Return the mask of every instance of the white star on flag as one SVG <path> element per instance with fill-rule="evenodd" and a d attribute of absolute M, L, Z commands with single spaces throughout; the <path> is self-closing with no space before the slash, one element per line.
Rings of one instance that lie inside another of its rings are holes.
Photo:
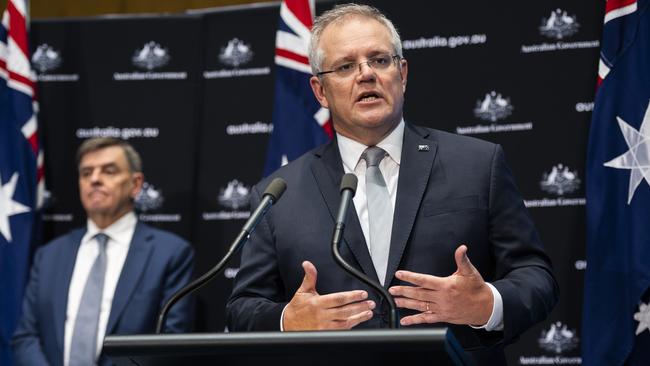
<path fill-rule="evenodd" d="M 650 102 L 647 108 L 641 125 L 638 131 L 618 116 L 617 119 L 619 126 L 629 148 L 627 152 L 605 163 L 604 166 L 619 169 L 627 169 L 631 170 L 630 175 L 628 195 L 628 205 L 630 204 L 636 190 L 644 178 L 650 187 Z"/>
<path fill-rule="evenodd" d="M 10 216 L 22 213 L 29 212 L 30 208 L 18 202 L 13 200 L 13 197 L 19 176 L 20 175 L 16 172 L 6 184 L 2 185 L 2 178 L 0 173 L 0 234 L 4 236 L 8 242 L 12 242 L 11 228 L 9 222 L 9 218 Z"/>
<path fill-rule="evenodd" d="M 639 322 L 637 329 L 635 334 L 638 335 L 646 329 L 650 329 L 650 304 L 641 303 L 639 306 L 639 311 L 634 314 L 634 319 Z"/>

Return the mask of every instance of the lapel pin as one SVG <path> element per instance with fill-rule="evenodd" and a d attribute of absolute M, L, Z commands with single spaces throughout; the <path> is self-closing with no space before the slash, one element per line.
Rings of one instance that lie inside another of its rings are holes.
<path fill-rule="evenodd" d="M 418 151 L 429 151 L 429 145 L 418 145 Z"/>

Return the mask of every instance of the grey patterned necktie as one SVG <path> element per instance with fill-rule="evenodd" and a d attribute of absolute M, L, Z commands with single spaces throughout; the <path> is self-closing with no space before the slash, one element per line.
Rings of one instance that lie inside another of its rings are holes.
<path fill-rule="evenodd" d="M 369 225 L 369 239 L 370 243 L 369 247 L 372 260 L 380 282 L 383 286 L 385 281 L 390 245 L 393 216 L 393 211 L 390 196 L 383 176 L 379 168 L 379 164 L 383 158 L 387 155 L 386 151 L 376 146 L 371 146 L 365 150 L 361 157 L 367 162 L 366 177 L 366 192 L 368 205 Z"/>
<path fill-rule="evenodd" d="M 109 238 L 106 234 L 100 233 L 95 236 L 95 238 L 99 244 L 99 253 L 92 267 L 86 282 L 77 314 L 72 337 L 68 366 L 87 366 L 96 364 L 96 351 L 98 324 L 105 278 L 107 261 L 106 246 Z"/>

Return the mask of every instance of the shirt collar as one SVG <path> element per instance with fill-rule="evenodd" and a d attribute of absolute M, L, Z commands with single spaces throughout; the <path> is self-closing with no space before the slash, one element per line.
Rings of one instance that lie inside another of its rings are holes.
<path fill-rule="evenodd" d="M 337 141 L 343 164 L 346 171 L 353 172 L 357 165 L 363 152 L 366 150 L 367 146 L 347 137 L 337 133 Z M 395 129 L 380 142 L 376 145 L 386 151 L 389 157 L 395 161 L 399 165 L 401 161 L 401 155 L 405 124 L 403 118 Z"/>
<path fill-rule="evenodd" d="M 87 219 L 87 233 L 83 237 L 88 239 L 83 241 L 91 240 L 97 234 L 101 232 L 107 234 L 112 241 L 120 243 L 129 243 L 131 238 L 129 233 L 132 233 L 137 223 L 137 218 L 134 212 L 130 211 L 115 222 L 101 231 L 91 219 Z"/>

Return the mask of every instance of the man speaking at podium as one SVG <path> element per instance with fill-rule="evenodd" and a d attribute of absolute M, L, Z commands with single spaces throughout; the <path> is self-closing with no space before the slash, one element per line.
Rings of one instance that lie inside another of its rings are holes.
<path fill-rule="evenodd" d="M 346 329 L 387 327 L 387 307 L 374 292 L 336 265 L 330 252 L 330 241 L 339 200 L 339 184 L 344 173 L 354 173 L 359 179 L 353 211 L 348 217 L 340 251 L 344 259 L 387 288 L 402 309 L 401 326 L 436 324 L 449 326 L 458 341 L 479 363 L 504 363 L 503 346 L 511 342 L 532 325 L 544 319 L 557 301 L 558 290 L 549 261 L 507 166 L 501 146 L 405 123 L 402 112 L 409 65 L 402 55 L 401 40 L 392 23 L 376 9 L 368 6 L 347 4 L 321 14 L 314 23 L 310 48 L 311 86 L 321 106 L 330 110 L 336 137 L 331 142 L 313 150 L 272 174 L 253 189 L 252 207 L 260 200 L 260 188 L 277 176 L 286 180 L 288 188 L 283 198 L 268 214 L 243 250 L 240 269 L 227 308 L 228 327 L 233 331 Z"/>

